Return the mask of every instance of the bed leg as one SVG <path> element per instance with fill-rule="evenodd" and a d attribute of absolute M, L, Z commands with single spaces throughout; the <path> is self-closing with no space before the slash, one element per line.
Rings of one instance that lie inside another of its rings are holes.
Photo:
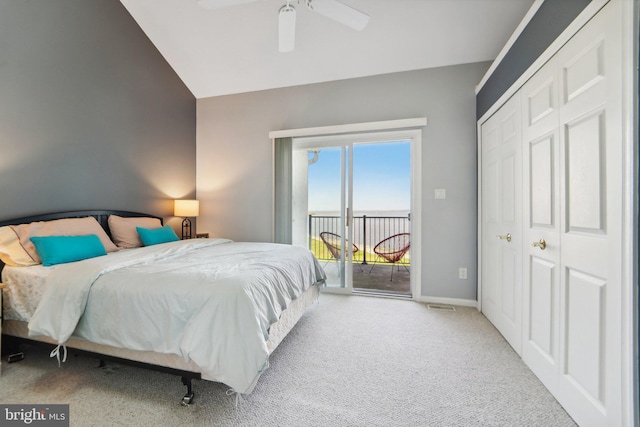
<path fill-rule="evenodd" d="M 101 359 L 99 360 L 99 364 L 98 368 L 103 368 L 107 366 L 107 364 L 105 360 Z"/>
<path fill-rule="evenodd" d="M 187 387 L 187 394 L 182 398 L 181 403 L 182 406 L 187 406 L 193 402 L 194 394 L 192 388 L 192 378 L 184 376 L 180 379 L 182 379 L 182 383 Z"/>
<path fill-rule="evenodd" d="M 24 359 L 24 353 L 22 352 L 16 352 L 18 353 L 13 353 L 8 355 L 7 357 L 7 361 L 8 363 L 12 363 L 20 361 Z"/>
<path fill-rule="evenodd" d="M 20 340 L 14 337 L 3 335 L 1 338 L 2 342 L 2 356 L 6 356 L 8 363 L 16 362 L 24 359 L 24 354 L 21 350 L 20 345 Z"/>

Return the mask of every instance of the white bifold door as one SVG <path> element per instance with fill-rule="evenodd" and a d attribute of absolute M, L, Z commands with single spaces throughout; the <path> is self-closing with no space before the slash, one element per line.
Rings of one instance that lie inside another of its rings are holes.
<path fill-rule="evenodd" d="M 502 334 L 516 351 L 520 354 L 522 329 L 521 315 L 522 269 L 522 149 L 520 104 L 518 96 L 510 100 L 482 126 L 482 177 L 481 181 L 483 233 L 482 246 L 482 285 L 481 304 L 483 313 Z"/>
<path fill-rule="evenodd" d="M 481 203 L 482 311 L 580 426 L 616 426 L 625 424 L 623 350 L 628 345 L 623 338 L 623 250 L 624 177 L 622 93 L 622 2 L 612 0 L 579 31 L 481 127 Z M 518 129 L 512 129 L 510 119 L 519 117 Z"/>
<path fill-rule="evenodd" d="M 622 184 L 623 180 L 621 70 L 621 25 L 619 4 L 611 4 L 605 8 L 522 88 L 524 155 L 524 184 L 529 196 L 525 198 L 524 240 L 528 242 L 524 266 L 523 321 L 524 333 L 522 357 L 580 425 L 621 425 L 621 404 L 622 294 L 621 283 L 622 261 Z"/>

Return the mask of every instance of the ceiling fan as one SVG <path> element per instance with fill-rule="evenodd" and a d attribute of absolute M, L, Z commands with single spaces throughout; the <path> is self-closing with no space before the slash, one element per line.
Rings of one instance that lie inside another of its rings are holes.
<path fill-rule="evenodd" d="M 349 6 L 337 0 L 303 0 L 309 9 L 355 30 L 361 31 L 367 26 L 369 19 L 368 15 Z M 296 12 L 295 7 L 290 4 L 301 0 L 285 0 L 286 2 L 279 10 L 279 52 L 289 52 L 294 50 L 295 44 L 295 34 Z M 209 9 L 219 9 L 236 5 L 255 2 L 261 0 L 196 0 L 201 7 Z"/>

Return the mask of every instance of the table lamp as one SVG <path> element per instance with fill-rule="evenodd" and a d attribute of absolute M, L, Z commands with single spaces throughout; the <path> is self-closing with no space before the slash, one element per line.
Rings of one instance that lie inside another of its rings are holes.
<path fill-rule="evenodd" d="M 178 217 L 184 217 L 182 224 L 182 239 L 188 239 L 192 238 L 191 222 L 189 217 L 197 217 L 199 214 L 199 200 L 174 200 L 174 215 Z"/>

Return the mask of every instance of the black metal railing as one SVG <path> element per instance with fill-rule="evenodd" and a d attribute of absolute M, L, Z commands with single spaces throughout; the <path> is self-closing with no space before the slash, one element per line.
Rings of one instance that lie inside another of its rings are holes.
<path fill-rule="evenodd" d="M 354 234 L 353 243 L 358 247 L 358 252 L 354 254 L 354 262 L 365 264 L 386 262 L 373 252 L 374 247 L 385 238 L 402 233 L 410 233 L 410 214 L 403 216 L 372 216 L 362 215 L 353 217 L 353 230 Z M 323 216 L 310 214 L 308 224 L 309 247 L 319 260 L 330 260 L 335 259 L 320 238 L 320 232 L 328 232 L 340 235 L 342 228 L 342 219 L 338 216 Z M 397 264 L 410 265 L 409 252 Z"/>

